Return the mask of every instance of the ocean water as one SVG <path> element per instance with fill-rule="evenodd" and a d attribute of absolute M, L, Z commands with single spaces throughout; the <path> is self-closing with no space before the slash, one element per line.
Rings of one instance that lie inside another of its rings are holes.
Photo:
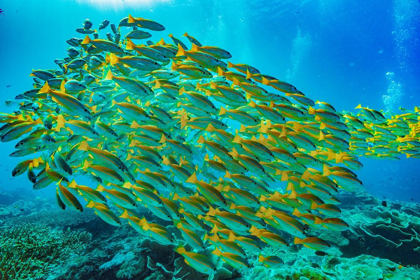
<path fill-rule="evenodd" d="M 420 103 L 420 0 L 373 0 L 369 1 L 331 0 L 228 0 L 47 0 L 2 0 L 0 4 L 0 74 L 0 112 L 12 113 L 19 106 L 15 96 L 32 88 L 33 80 L 29 76 L 33 69 L 59 69 L 53 60 L 66 57 L 67 41 L 72 37 L 85 38 L 76 31 L 86 18 L 91 20 L 95 29 L 105 19 L 117 25 L 121 19 L 129 15 L 154 20 L 166 27 L 163 32 L 153 32 L 152 40 L 157 41 L 162 37 L 170 43 L 169 33 L 188 43 L 183 35 L 186 31 L 205 45 L 223 48 L 232 54 L 231 63 L 245 63 L 255 67 L 262 73 L 270 75 L 292 84 L 312 100 L 329 102 L 338 111 L 358 112 L 355 108 L 358 104 L 388 113 L 401 114 L 399 107 L 411 110 Z M 392 205 L 405 214 L 399 216 L 402 221 L 406 214 L 416 218 L 405 228 L 416 225 L 405 237 L 416 244 L 407 251 L 412 261 L 389 257 L 398 254 L 400 246 L 378 243 L 366 243 L 366 252 L 346 250 L 343 256 L 350 260 L 364 254 L 390 260 L 397 264 L 413 266 L 420 265 L 420 238 L 418 208 L 420 201 L 420 159 L 402 157 L 398 160 L 377 159 L 358 157 L 364 168 L 355 172 L 364 185 L 363 195 L 378 201 L 373 207 L 381 207 L 382 200 L 388 202 L 381 211 L 392 213 Z M 140 244 L 125 242 L 125 235 L 118 237 L 119 245 L 110 246 L 107 255 L 125 257 L 108 259 L 99 257 L 88 264 L 83 250 L 66 257 L 89 267 L 93 272 L 76 275 L 75 271 L 83 269 L 77 265 L 66 267 L 62 262 L 55 264 L 56 271 L 64 271 L 62 275 L 49 272 L 43 276 L 14 279 L 111 279 L 171 279 L 176 277 L 156 266 L 152 273 L 135 274 L 138 248 L 132 252 L 123 244 Z M 0 215 L 0 220 L 3 224 L 11 217 L 30 216 L 32 212 L 59 210 L 54 201 L 55 187 L 50 186 L 41 190 L 33 190 L 26 176 L 12 177 L 12 170 L 23 159 L 8 157 L 14 150 L 15 141 L 0 144 L 0 207 L 5 209 L 12 205 L 17 209 L 25 205 L 21 213 Z M 73 230 L 84 230 L 91 233 L 95 244 L 86 245 L 87 248 L 109 246 L 111 236 L 119 236 L 100 220 L 95 220 L 95 227 L 68 225 Z M 372 272 L 350 276 L 324 276 L 333 279 L 389 279 L 377 272 L 378 278 L 364 278 Z M 254 274 L 247 272 L 235 272 L 229 279 L 268 277 L 273 274 Z M 345 207 L 351 214 L 356 206 L 350 195 L 343 200 L 349 202 Z M 357 208 L 372 212 L 370 207 L 357 200 Z M 392 218 L 382 229 L 398 228 Z M 321 263 L 319 259 L 304 259 L 309 263 Z M 291 268 L 299 264 L 285 261 L 285 265 Z M 126 234 L 131 242 L 135 235 L 133 231 Z M 101 39 L 111 30 L 100 30 Z M 382 234 L 366 229 L 370 236 Z M 64 222 L 55 230 L 67 229 Z M 399 279 L 420 279 L 406 276 Z M 412 207 L 412 212 L 400 210 Z M 374 252 L 370 247 L 381 246 Z M 124 265 L 128 266 L 125 272 L 121 272 Z M 309 277 L 300 272 L 300 277 Z"/>

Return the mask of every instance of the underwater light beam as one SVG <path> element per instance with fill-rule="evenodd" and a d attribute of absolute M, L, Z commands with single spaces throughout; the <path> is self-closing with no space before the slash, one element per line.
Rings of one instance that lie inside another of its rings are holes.
<path fill-rule="evenodd" d="M 154 4 L 170 2 L 172 0 L 76 0 L 78 3 L 82 4 L 86 4 L 103 9 L 113 9 L 115 10 L 123 8 L 130 8 L 143 7 L 147 6 L 149 7 L 154 5 Z"/>

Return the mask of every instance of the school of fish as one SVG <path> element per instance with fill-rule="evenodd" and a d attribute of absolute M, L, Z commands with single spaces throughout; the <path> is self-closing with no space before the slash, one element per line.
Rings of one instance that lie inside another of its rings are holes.
<path fill-rule="evenodd" d="M 268 268 L 279 268 L 283 262 L 277 256 L 264 256 L 260 254 L 265 245 L 283 249 L 295 243 L 322 252 L 331 246 L 321 238 L 306 235 L 309 228 L 322 228 L 334 231 L 348 230 L 348 224 L 340 218 L 339 200 L 335 197 L 340 190 L 356 192 L 364 187 L 353 170 L 363 168 L 357 156 L 397 160 L 401 156 L 420 158 L 419 109 L 405 110 L 399 115 L 393 115 L 358 105 L 358 113 L 338 112 L 328 103 L 312 100 L 292 85 L 271 76 L 262 74 L 256 68 L 246 64 L 234 64 L 228 61 L 233 56 L 227 51 L 217 47 L 202 45 L 197 39 L 185 33 L 188 44 L 169 34 L 171 44 L 162 39 L 155 43 L 149 40 L 152 31 L 163 31 L 165 27 L 154 21 L 130 16 L 121 20 L 118 27 L 106 20 L 94 31 L 88 19 L 76 32 L 87 35 L 83 39 L 70 38 L 66 58 L 55 61 L 59 68 L 52 70 L 33 70 L 34 88 L 16 96 L 20 107 L 12 114 L 1 113 L 0 141 L 18 141 L 11 157 L 26 157 L 13 169 L 13 176 L 26 175 L 36 190 L 50 186 L 55 188 L 58 205 L 63 209 L 70 208 L 82 211 L 84 207 L 92 208 L 99 217 L 111 225 L 120 226 L 127 223 L 142 235 L 165 245 L 172 245 L 191 267 L 204 274 L 215 274 L 218 268 L 209 256 L 209 251 L 236 269 L 252 268 L 251 255 Z M 75 181 L 82 176 L 91 177 L 93 186 L 80 185 Z M 155 219 L 145 218 L 136 211 L 146 207 Z M 111 30 L 103 40 L 98 36 L 109 26 Z M 176 233 L 168 231 L 167 225 L 174 225 Z"/>

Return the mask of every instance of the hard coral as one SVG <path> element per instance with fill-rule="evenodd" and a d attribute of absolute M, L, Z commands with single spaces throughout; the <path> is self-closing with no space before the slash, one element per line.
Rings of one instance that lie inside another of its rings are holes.
<path fill-rule="evenodd" d="M 89 243 L 91 239 L 91 234 L 87 232 L 53 230 L 49 227 L 41 225 L 29 224 L 12 227 L 3 227 L 0 231 L 0 279 L 4 280 L 21 279 L 47 279 L 47 276 L 51 275 L 56 266 L 65 261 L 71 255 L 83 252 L 83 251 Z M 54 274 L 62 273 L 55 269 Z"/>

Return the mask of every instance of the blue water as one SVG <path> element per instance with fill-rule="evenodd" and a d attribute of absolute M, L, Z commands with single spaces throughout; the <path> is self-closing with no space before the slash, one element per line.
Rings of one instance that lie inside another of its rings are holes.
<path fill-rule="evenodd" d="M 87 17 L 97 26 L 102 20 L 107 19 L 117 24 L 119 20 L 129 14 L 158 21 L 166 27 L 165 31 L 156 35 L 168 39 L 169 33 L 181 38 L 186 31 L 206 45 L 218 46 L 228 50 L 233 54 L 232 63 L 249 63 L 264 73 L 277 77 L 293 84 L 312 99 L 325 101 L 334 105 L 337 110 L 352 110 L 360 103 L 371 108 L 395 111 L 400 107 L 410 108 L 420 104 L 420 2 L 416 0 L 378 0 L 366 1 L 344 0 L 288 0 L 250 1 L 194 0 L 185 1 L 121 0 L 9 0 L 0 2 L 0 32 L 1 36 L 0 55 L 0 111 L 13 112 L 13 105 L 6 105 L 5 101 L 31 88 L 31 80 L 28 76 L 32 69 L 55 69 L 54 60 L 66 56 L 67 39 L 82 36 L 75 31 Z M 366 188 L 372 194 L 390 199 L 420 202 L 419 182 L 420 166 L 417 161 L 403 158 L 399 161 L 379 160 L 360 158 L 365 167 L 358 173 Z M 11 170 L 21 160 L 7 157 L 13 150 L 13 144 L 3 142 L 1 150 L 0 188 L 32 192 L 30 184 L 24 176 L 12 179 Z M 46 195 L 51 190 L 47 189 L 36 193 Z"/>

